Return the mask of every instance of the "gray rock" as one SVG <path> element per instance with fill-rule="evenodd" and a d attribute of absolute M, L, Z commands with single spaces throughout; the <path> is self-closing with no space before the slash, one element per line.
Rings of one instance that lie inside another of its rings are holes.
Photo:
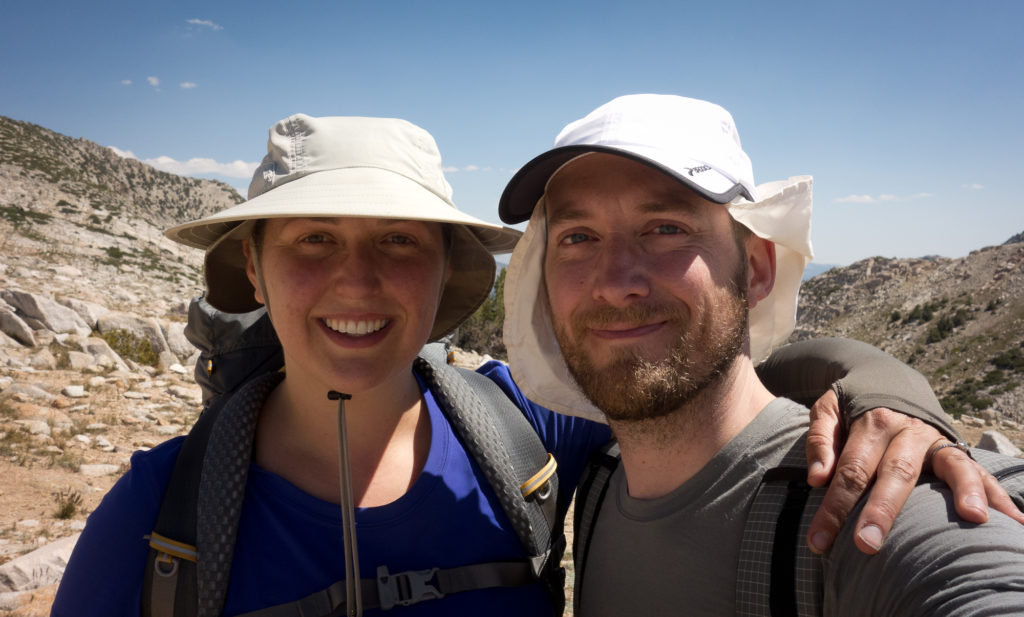
<path fill-rule="evenodd" d="M 22 395 L 27 400 L 45 404 L 50 404 L 57 398 L 52 394 L 41 388 L 33 384 L 21 382 L 15 382 L 5 389 L 5 394 L 12 395 Z"/>
<path fill-rule="evenodd" d="M 101 305 L 68 297 L 60 300 L 60 303 L 75 311 L 90 328 L 95 328 L 99 319 L 111 310 Z"/>
<path fill-rule="evenodd" d="M 38 419 L 30 419 L 28 420 L 17 420 L 16 423 L 23 427 L 28 432 L 33 435 L 51 436 L 51 429 L 49 425 L 46 421 Z"/>
<path fill-rule="evenodd" d="M 4 332 L 0 331 L 0 348 L 21 348 L 22 344 L 11 337 Z"/>
<path fill-rule="evenodd" d="M 83 398 L 88 396 L 83 385 L 67 385 L 62 390 L 62 394 L 70 398 Z"/>
<path fill-rule="evenodd" d="M 29 365 L 38 370 L 55 370 L 57 367 L 57 359 L 49 349 L 44 348 L 33 354 L 29 360 Z"/>
<path fill-rule="evenodd" d="M 199 387 L 176 386 L 172 386 L 166 391 L 171 395 L 177 398 L 188 401 L 197 403 L 201 401 L 202 392 Z"/>
<path fill-rule="evenodd" d="M 97 337 L 88 337 L 82 344 L 83 351 L 92 355 L 98 365 L 105 367 L 112 367 L 119 370 L 127 372 L 129 368 L 122 358 L 113 350 L 105 340 Z"/>
<path fill-rule="evenodd" d="M 180 358 L 186 358 L 196 351 L 194 345 L 185 337 L 184 332 L 186 324 L 182 322 L 170 322 L 164 324 L 164 334 L 170 350 L 174 355 Z"/>
<path fill-rule="evenodd" d="M 149 341 L 157 355 L 170 350 L 159 323 L 154 318 L 145 318 L 132 314 L 120 312 L 109 312 L 97 321 L 97 328 L 102 334 L 116 330 L 125 330 L 142 339 Z"/>
<path fill-rule="evenodd" d="M 82 464 L 79 468 L 79 472 L 84 475 L 90 477 L 99 477 L 117 474 L 120 468 L 118 465 L 110 464 Z"/>
<path fill-rule="evenodd" d="M 164 351 L 159 354 L 159 366 L 165 368 L 180 363 L 178 358 L 174 354 L 169 351 Z"/>
<path fill-rule="evenodd" d="M 38 549 L 4 564 L 0 568 L 0 592 L 11 593 L 37 589 L 58 582 L 62 576 L 79 535 L 79 533 L 47 544 Z"/>
<path fill-rule="evenodd" d="M 84 370 L 97 364 L 96 358 L 92 355 L 88 353 L 75 351 L 69 351 L 68 354 L 69 367 L 74 370 Z"/>
<path fill-rule="evenodd" d="M 1019 457 L 1023 452 L 1005 436 L 1001 433 L 995 430 L 984 431 L 978 443 L 977 447 L 983 449 L 1013 457 Z"/>
<path fill-rule="evenodd" d="M 32 330 L 25 322 L 13 312 L 6 309 L 0 309 L 0 331 L 9 336 L 16 341 L 28 347 L 34 347 L 36 343 Z"/>
<path fill-rule="evenodd" d="M 81 317 L 74 311 L 44 296 L 18 291 L 5 290 L 0 293 L 5 301 L 16 308 L 21 316 L 37 320 L 46 326 L 51 332 L 72 332 L 86 335 L 92 330 Z"/>

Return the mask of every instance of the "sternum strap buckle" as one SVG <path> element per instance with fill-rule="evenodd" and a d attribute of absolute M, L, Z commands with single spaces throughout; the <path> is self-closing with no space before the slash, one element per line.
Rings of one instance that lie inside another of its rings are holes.
<path fill-rule="evenodd" d="M 422 570 L 412 570 L 393 574 L 389 573 L 387 566 L 378 566 L 376 579 L 378 595 L 381 609 L 388 610 L 396 605 L 407 606 L 424 600 L 441 598 L 445 595 L 437 588 L 435 579 L 439 568 L 434 568 Z"/>

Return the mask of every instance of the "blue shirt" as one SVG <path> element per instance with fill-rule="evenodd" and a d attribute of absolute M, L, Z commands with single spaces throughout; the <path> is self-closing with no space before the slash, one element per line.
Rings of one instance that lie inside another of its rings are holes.
<path fill-rule="evenodd" d="M 435 567 L 445 568 L 484 562 L 521 559 L 525 554 L 513 529 L 479 467 L 468 455 L 424 383 L 420 381 L 431 424 L 431 446 L 422 474 L 406 494 L 385 506 L 356 509 L 356 521 L 361 576 L 373 578 L 379 565 L 386 565 L 391 573 Z M 339 505 L 313 498 L 284 479 L 252 463 L 242 510 L 224 615 L 234 615 L 297 600 L 345 578 Z M 89 519 L 72 556 L 52 609 L 51 616 L 139 616 L 148 541 L 144 538 L 153 527 L 183 437 L 178 437 L 146 452 L 134 453 L 129 471 L 118 481 Z M 589 454 L 610 437 L 606 426 L 557 414 L 528 402 L 510 378 L 506 364 L 492 362 L 478 369 L 498 384 L 522 410 L 559 464 L 560 504 L 569 502 Z M 386 614 L 398 617 L 436 615 L 552 615 L 544 589 L 538 584 L 524 587 L 474 590 L 387 611 L 368 611 L 364 614 Z"/>

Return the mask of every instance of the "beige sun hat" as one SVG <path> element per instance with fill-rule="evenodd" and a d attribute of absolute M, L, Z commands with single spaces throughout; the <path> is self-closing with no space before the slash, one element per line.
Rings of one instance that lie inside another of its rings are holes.
<path fill-rule="evenodd" d="M 798 294 L 805 266 L 814 258 L 811 242 L 812 177 L 802 176 L 755 186 L 750 160 L 742 150 L 732 116 L 716 104 L 677 96 L 644 94 L 617 98 L 563 129 L 555 141 L 554 148 L 533 159 L 518 171 L 502 194 L 499 210 L 504 222 L 513 223 L 530 218 L 526 232 L 513 253 L 506 276 L 504 296 L 506 317 L 504 335 L 512 376 L 529 399 L 554 411 L 605 422 L 605 415 L 585 397 L 571 375 L 557 343 L 544 290 L 543 266 L 546 243 L 546 224 L 543 195 L 549 179 L 570 160 L 591 152 L 606 152 L 645 163 L 673 177 L 711 201 L 726 206 L 731 216 L 758 236 L 774 242 L 776 250 L 776 279 L 771 293 L 751 310 L 749 322 L 751 357 L 758 364 L 787 339 L 794 328 Z"/>
<path fill-rule="evenodd" d="M 206 299 L 214 308 L 231 313 L 247 312 L 260 307 L 246 273 L 242 241 L 250 236 L 256 219 L 303 217 L 363 217 L 430 221 L 451 224 L 450 276 L 440 301 L 431 337 L 433 341 L 452 331 L 486 299 L 494 284 L 495 264 L 492 254 L 510 252 L 521 235 L 520 231 L 486 222 L 459 211 L 452 201 L 452 191 L 443 174 L 440 155 L 433 137 L 423 129 L 401 119 L 358 117 L 312 117 L 299 113 L 276 123 L 269 131 L 268 152 L 251 180 L 247 201 L 219 213 L 166 230 L 167 238 L 207 251 L 205 261 Z"/>

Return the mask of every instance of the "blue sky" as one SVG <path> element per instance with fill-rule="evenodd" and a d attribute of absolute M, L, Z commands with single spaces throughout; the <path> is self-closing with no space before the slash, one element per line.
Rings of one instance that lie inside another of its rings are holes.
<path fill-rule="evenodd" d="M 0 114 L 116 148 L 171 172 L 222 179 L 244 191 L 250 173 L 265 151 L 267 128 L 289 114 L 400 116 L 428 129 L 439 143 L 460 208 L 495 221 L 497 198 L 516 168 L 549 147 L 561 127 L 617 95 L 640 92 L 674 93 L 715 101 L 733 113 L 758 183 L 804 173 L 815 175 L 815 262 L 844 265 L 866 257 L 961 256 L 1024 231 L 1024 205 L 1019 189 L 1024 170 L 1024 3 L 1015 1 L 799 2 L 468 2 L 358 1 L 280 2 L 2 2 L 0 34 Z"/>

